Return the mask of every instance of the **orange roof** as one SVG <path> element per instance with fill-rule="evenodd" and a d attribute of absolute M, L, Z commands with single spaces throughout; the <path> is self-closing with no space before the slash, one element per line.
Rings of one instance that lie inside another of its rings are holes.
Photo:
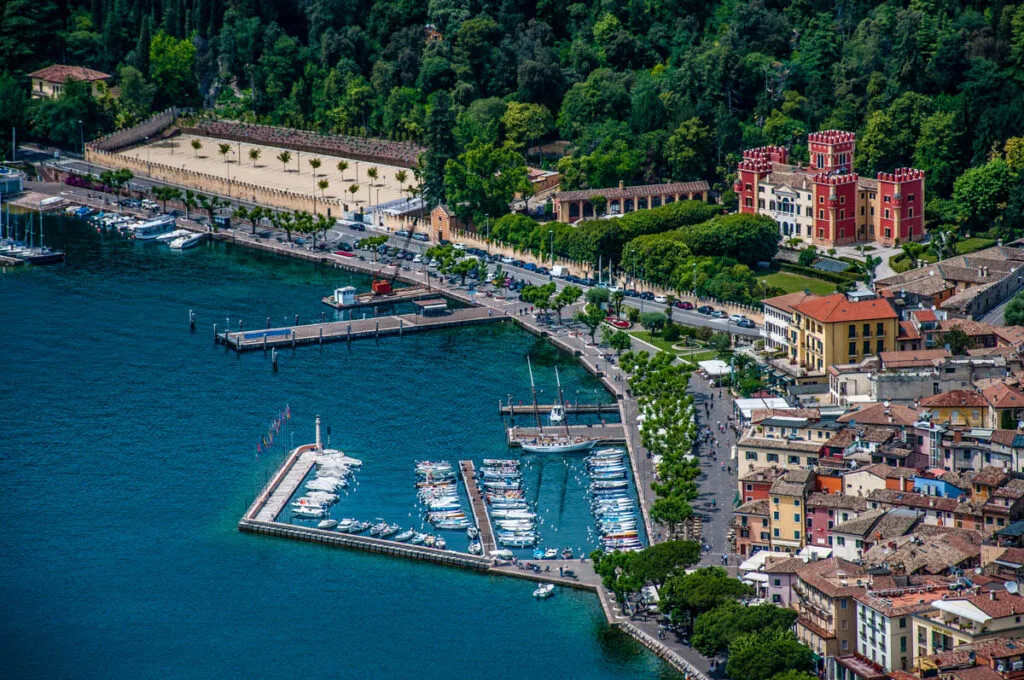
<path fill-rule="evenodd" d="M 900 326 L 899 339 L 920 339 L 921 337 L 920 331 L 914 323 L 910 321 L 901 321 L 898 326 Z"/>
<path fill-rule="evenodd" d="M 969 390 L 954 390 L 930 396 L 921 399 L 920 404 L 923 407 L 986 407 L 988 403 L 984 395 L 978 392 Z"/>
<path fill-rule="evenodd" d="M 889 303 L 880 299 L 876 299 L 852 302 L 844 294 L 838 293 L 824 297 L 805 301 L 794 306 L 794 310 L 815 320 L 824 323 L 866 321 L 880 319 L 898 319 L 898 315 Z"/>
<path fill-rule="evenodd" d="M 93 81 L 111 79 L 111 75 L 85 67 L 55 64 L 29 74 L 29 77 L 43 80 L 47 82 L 56 83 L 63 83 L 69 79 L 81 81 Z"/>
<path fill-rule="evenodd" d="M 770 306 L 788 313 L 792 313 L 795 305 L 800 304 L 807 300 L 817 299 L 819 296 L 801 291 L 796 292 L 765 299 L 761 302 L 765 305 Z"/>
<path fill-rule="evenodd" d="M 922 310 L 917 310 L 911 313 L 919 322 L 932 322 L 938 320 L 935 312 L 929 309 Z"/>
<path fill-rule="evenodd" d="M 1009 408 L 1024 408 L 1024 394 L 1018 388 L 1002 383 L 998 383 L 983 390 L 982 393 L 990 405 L 994 408 L 1000 409 Z"/>

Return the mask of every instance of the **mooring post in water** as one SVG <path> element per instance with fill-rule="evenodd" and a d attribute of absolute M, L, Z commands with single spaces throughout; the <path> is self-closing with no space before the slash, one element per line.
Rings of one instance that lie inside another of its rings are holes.
<path fill-rule="evenodd" d="M 196 329 L 196 316 L 194 310 L 189 309 L 189 321 L 190 329 L 193 333 Z"/>
<path fill-rule="evenodd" d="M 213 324 L 213 331 L 215 343 L 216 344 L 218 340 L 218 336 L 217 323 Z"/>
<path fill-rule="evenodd" d="M 300 315 L 296 314 L 294 316 L 294 324 L 292 325 L 298 325 L 299 320 L 299 316 Z"/>
<path fill-rule="evenodd" d="M 323 310 L 321 313 L 321 322 L 325 322 L 325 313 Z"/>
<path fill-rule="evenodd" d="M 352 339 L 352 332 L 351 321 L 349 321 L 347 328 L 347 340 L 348 344 L 350 344 Z"/>
<path fill-rule="evenodd" d="M 379 339 L 379 320 L 375 320 L 375 338 Z"/>
<path fill-rule="evenodd" d="M 267 350 L 267 336 L 268 335 L 264 334 L 263 339 L 263 350 L 265 354 Z"/>
<path fill-rule="evenodd" d="M 269 316 L 267 316 L 266 321 L 266 327 L 268 330 L 271 326 L 271 317 Z"/>
<path fill-rule="evenodd" d="M 292 344 L 292 348 L 295 349 L 296 345 L 296 334 L 294 329 L 292 329 L 291 334 Z"/>
<path fill-rule="evenodd" d="M 240 318 L 239 320 L 238 326 L 240 333 L 243 329 L 243 322 Z"/>
<path fill-rule="evenodd" d="M 278 371 L 278 353 L 275 347 L 272 351 L 271 355 L 272 367 L 274 371 Z"/>
<path fill-rule="evenodd" d="M 403 331 L 404 327 L 403 320 L 400 316 L 399 318 L 399 333 L 400 337 L 403 335 Z"/>
<path fill-rule="evenodd" d="M 322 347 L 323 341 L 323 327 L 319 327 L 319 343 Z"/>

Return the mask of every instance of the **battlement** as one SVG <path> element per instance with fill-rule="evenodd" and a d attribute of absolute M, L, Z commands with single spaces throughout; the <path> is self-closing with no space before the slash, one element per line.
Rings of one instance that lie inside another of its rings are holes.
<path fill-rule="evenodd" d="M 838 130 L 826 130 L 808 134 L 808 143 L 836 144 L 843 143 L 854 142 L 856 138 L 855 133 Z"/>
<path fill-rule="evenodd" d="M 892 182 L 897 183 L 924 180 L 925 174 L 922 170 L 911 168 L 898 168 L 891 173 L 880 172 L 876 175 L 879 182 Z"/>
<path fill-rule="evenodd" d="M 842 174 L 818 173 L 811 178 L 815 184 L 820 184 L 832 186 L 837 186 L 853 184 L 856 185 L 860 177 L 856 173 Z"/>
<path fill-rule="evenodd" d="M 772 162 L 781 163 L 788 163 L 788 149 L 780 146 L 763 146 L 743 151 L 743 157 L 746 159 L 766 159 Z"/>
<path fill-rule="evenodd" d="M 770 173 L 773 168 L 772 160 L 762 157 L 746 157 L 737 166 L 737 170 L 759 173 Z"/>

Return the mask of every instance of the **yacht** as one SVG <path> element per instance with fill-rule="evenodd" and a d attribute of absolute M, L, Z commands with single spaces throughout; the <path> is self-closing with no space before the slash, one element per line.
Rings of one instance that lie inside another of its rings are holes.
<path fill-rule="evenodd" d="M 172 249 L 181 250 L 189 249 L 197 246 L 205 240 L 208 234 L 203 233 L 191 233 L 190 235 L 181 237 L 171 242 L 168 246 Z"/>
<path fill-rule="evenodd" d="M 548 583 L 541 585 L 533 591 L 533 597 L 540 599 L 546 599 L 552 595 L 555 587 L 554 584 Z"/>
<path fill-rule="evenodd" d="M 173 215 L 163 215 L 140 224 L 132 230 L 133 236 L 136 240 L 153 240 L 162 234 L 172 231 L 175 225 L 175 219 Z"/>
<path fill-rule="evenodd" d="M 528 364 L 534 408 L 537 415 L 538 435 L 535 439 L 528 441 L 521 441 L 521 447 L 524 452 L 531 453 L 571 453 L 591 450 L 597 444 L 597 439 L 571 435 L 567 422 L 564 417 L 563 396 L 557 366 L 555 370 L 558 399 L 558 403 L 552 410 L 551 416 L 552 422 L 557 410 L 565 429 L 565 435 L 550 435 L 544 433 L 539 414 L 537 400 L 535 383 L 531 365 L 528 357 Z"/>
<path fill-rule="evenodd" d="M 189 236 L 192 232 L 185 229 L 176 229 L 167 233 L 159 235 L 154 240 L 161 243 L 168 243 L 182 237 Z"/>

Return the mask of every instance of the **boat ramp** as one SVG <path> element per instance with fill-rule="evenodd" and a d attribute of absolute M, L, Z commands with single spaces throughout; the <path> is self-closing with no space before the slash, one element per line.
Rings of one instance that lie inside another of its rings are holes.
<path fill-rule="evenodd" d="M 571 439 L 581 438 L 596 439 L 599 443 L 622 444 L 626 442 L 626 435 L 622 423 L 607 423 L 609 424 L 579 425 L 557 428 L 559 432 L 568 429 L 567 436 Z M 545 433 L 540 429 L 533 427 L 519 427 L 513 426 L 507 430 L 507 442 L 509 447 L 517 447 L 543 437 Z"/>
<path fill-rule="evenodd" d="M 239 352 L 305 345 L 373 338 L 395 335 L 401 336 L 408 333 L 498 322 L 508 318 L 484 308 L 475 307 L 454 310 L 438 315 L 425 315 L 409 314 L 292 326 L 248 331 L 220 332 L 214 327 L 215 341 Z"/>
<path fill-rule="evenodd" d="M 479 488 L 475 475 L 475 467 L 473 461 L 465 460 L 459 463 L 460 469 L 470 502 L 476 525 L 480 533 L 479 537 L 483 550 L 483 555 L 489 556 L 496 550 L 496 546 L 493 531 L 482 492 Z"/>

